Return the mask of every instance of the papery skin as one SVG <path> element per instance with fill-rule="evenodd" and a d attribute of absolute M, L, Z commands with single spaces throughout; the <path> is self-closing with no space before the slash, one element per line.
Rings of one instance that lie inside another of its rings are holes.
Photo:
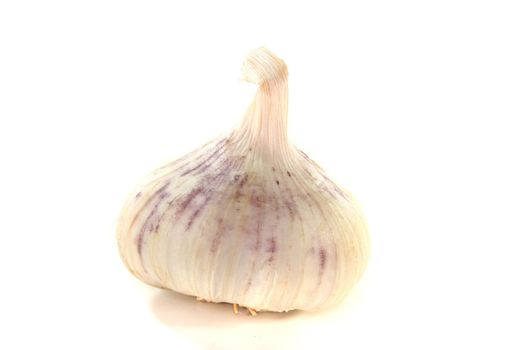
<path fill-rule="evenodd" d="M 118 224 L 117 235 L 121 256 L 130 271 L 145 283 L 216 302 L 225 302 L 267 311 L 313 310 L 327 307 L 341 301 L 361 276 L 368 262 L 369 242 L 366 225 L 358 205 L 351 195 L 328 179 L 323 170 L 303 153 L 287 142 L 287 70 L 284 62 L 265 49 L 258 49 L 250 54 L 244 65 L 245 78 L 260 85 L 257 94 L 242 123 L 238 128 L 176 161 L 153 172 L 128 199 Z"/>

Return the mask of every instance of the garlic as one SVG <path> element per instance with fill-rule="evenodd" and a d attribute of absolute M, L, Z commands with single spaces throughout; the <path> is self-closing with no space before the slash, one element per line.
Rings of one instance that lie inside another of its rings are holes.
<path fill-rule="evenodd" d="M 117 234 L 121 257 L 130 271 L 145 283 L 196 297 L 207 301 L 232 303 L 237 313 L 237 304 L 251 310 L 286 311 L 295 309 L 310 310 L 324 308 L 341 301 L 362 275 L 368 259 L 369 249 L 367 228 L 358 206 L 351 194 L 334 184 L 306 154 L 289 144 L 287 137 L 287 105 L 288 101 L 287 68 L 284 62 L 266 49 L 260 48 L 250 53 L 243 66 L 244 79 L 260 86 L 240 126 L 230 133 L 155 171 L 145 180 L 127 201 L 120 217 Z"/>

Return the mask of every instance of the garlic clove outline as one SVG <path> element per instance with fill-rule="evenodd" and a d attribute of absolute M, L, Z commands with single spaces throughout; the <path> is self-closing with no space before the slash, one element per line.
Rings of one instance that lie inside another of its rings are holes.
<path fill-rule="evenodd" d="M 321 168 L 304 153 L 290 144 L 287 137 L 288 73 L 285 63 L 268 50 L 261 48 L 250 52 L 243 65 L 244 79 L 260 86 L 240 125 L 231 132 L 219 137 L 185 156 L 151 173 L 127 200 L 118 223 L 117 236 L 121 257 L 130 271 L 145 283 L 214 302 L 226 302 L 246 307 L 250 310 L 287 311 L 296 309 L 313 310 L 324 308 L 340 302 L 357 282 L 366 268 L 369 254 L 369 239 L 366 224 L 358 204 L 351 194 L 331 181 Z"/>

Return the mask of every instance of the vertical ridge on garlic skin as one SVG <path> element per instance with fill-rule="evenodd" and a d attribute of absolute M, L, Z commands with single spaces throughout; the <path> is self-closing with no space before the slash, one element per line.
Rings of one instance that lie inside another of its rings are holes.
<path fill-rule="evenodd" d="M 320 236 L 331 236 L 332 249 L 324 251 L 326 261 L 336 265 L 334 269 L 336 275 L 333 283 L 335 290 L 328 299 L 319 304 L 321 308 L 336 304 L 342 300 L 361 276 L 367 264 L 369 252 L 369 243 L 367 227 L 358 204 L 350 193 L 342 189 L 330 180 L 328 182 L 323 170 L 314 162 L 309 159 L 303 152 L 299 151 L 304 157 L 301 175 L 294 178 L 301 183 L 297 188 L 311 189 L 305 191 L 307 196 L 322 215 L 323 221 L 328 224 L 326 231 L 320 232 Z M 319 244 L 317 254 L 323 244 Z M 330 198 L 337 199 L 337 201 L 330 200 Z"/>
<path fill-rule="evenodd" d="M 164 281 L 153 274 L 159 264 L 152 265 L 148 257 L 150 253 L 142 247 L 148 241 L 152 238 L 161 239 L 153 234 L 158 223 L 151 214 L 158 213 L 163 224 L 165 219 L 169 219 L 168 213 L 171 209 L 179 207 L 183 193 L 179 193 L 181 188 L 193 188 L 196 178 L 187 176 L 199 166 L 203 167 L 211 161 L 210 151 L 220 149 L 228 137 L 222 137 L 190 153 L 196 158 L 190 159 L 187 155 L 153 172 L 140 183 L 134 194 L 130 196 L 123 209 L 117 230 L 117 237 L 122 258 L 128 267 L 135 275 L 149 284 L 157 286 Z M 162 213 L 155 206 L 162 191 L 172 194 L 169 198 L 165 197 L 161 207 Z M 154 219 L 155 225 L 146 226 L 149 222 L 148 218 Z M 155 251 L 155 255 L 159 255 L 163 250 Z M 170 181 L 175 177 L 178 181 Z M 151 269 L 145 268 L 151 265 Z M 165 271 L 161 274 L 166 275 Z"/>

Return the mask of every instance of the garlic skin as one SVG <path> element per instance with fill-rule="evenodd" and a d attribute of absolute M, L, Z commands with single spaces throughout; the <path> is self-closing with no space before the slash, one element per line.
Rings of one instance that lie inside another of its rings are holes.
<path fill-rule="evenodd" d="M 287 68 L 283 61 L 263 47 L 250 53 L 243 66 L 245 80 L 259 84 L 255 98 L 238 128 L 183 157 L 153 172 L 130 197 L 124 207 L 117 227 L 117 238 L 122 259 L 132 273 L 146 283 L 210 301 L 237 304 L 257 310 L 279 311 L 321 309 L 340 302 L 360 278 L 367 264 L 369 252 L 369 239 L 366 225 L 358 205 L 351 194 L 330 181 L 322 169 L 302 152 L 289 144 L 287 137 L 287 107 L 288 101 Z"/>

